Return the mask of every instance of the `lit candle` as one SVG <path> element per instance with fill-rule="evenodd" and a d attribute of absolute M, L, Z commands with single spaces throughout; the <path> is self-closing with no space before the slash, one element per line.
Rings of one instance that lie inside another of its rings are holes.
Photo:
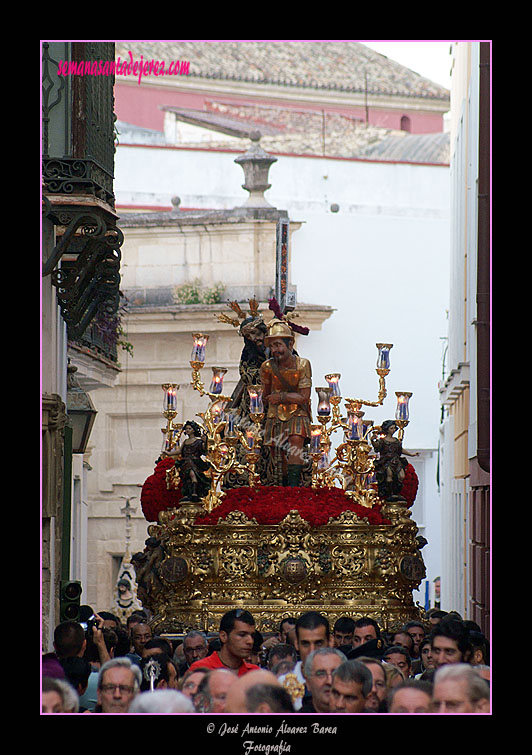
<path fill-rule="evenodd" d="M 177 392 L 178 386 L 174 384 L 166 384 L 162 386 L 164 392 L 163 407 L 164 411 L 177 411 Z"/>
<path fill-rule="evenodd" d="M 321 470 L 326 470 L 329 466 L 329 448 L 327 447 L 325 448 L 324 448 L 321 454 L 318 464 L 318 469 Z"/>
<path fill-rule="evenodd" d="M 409 400 L 412 394 L 407 392 L 396 392 L 397 400 L 397 404 L 395 416 L 395 419 L 399 420 L 403 420 L 407 421 L 409 418 Z"/>
<path fill-rule="evenodd" d="M 170 410 L 175 410 L 176 408 L 177 399 L 176 398 L 176 394 L 175 390 L 169 389 L 167 392 L 167 408 Z"/>
<path fill-rule="evenodd" d="M 311 428 L 311 434 L 310 453 L 320 453 L 321 447 L 320 447 L 322 431 L 321 426 L 317 426 L 313 425 Z"/>
<path fill-rule="evenodd" d="M 210 387 L 209 392 L 217 395 L 222 393 L 223 385 L 223 380 L 224 376 L 227 371 L 228 370 L 224 368 L 212 367 L 213 375 Z"/>
<path fill-rule="evenodd" d="M 250 450 L 253 449 L 255 442 L 255 438 L 254 434 L 252 430 L 247 430 L 246 433 L 247 443 Z"/>
<path fill-rule="evenodd" d="M 248 386 L 248 391 L 250 403 L 250 414 L 258 414 L 263 413 L 262 387 L 256 386 Z"/>
<path fill-rule="evenodd" d="M 393 345 L 391 344 L 385 344 L 380 343 L 376 344 L 378 349 L 377 369 L 383 369 L 390 370 L 390 350 Z"/>
<path fill-rule="evenodd" d="M 330 395 L 334 397 L 340 397 L 341 393 L 339 384 L 339 380 L 341 376 L 340 374 L 331 374 L 325 376 L 331 391 Z"/>
<path fill-rule="evenodd" d="M 233 413 L 229 412 L 227 419 L 226 431 L 225 432 L 226 437 L 235 437 L 235 418 Z"/>
<path fill-rule="evenodd" d="M 327 388 L 321 387 L 316 387 L 316 391 L 318 395 L 318 405 L 317 412 L 318 416 L 329 416 L 331 412 L 330 401 L 330 392 L 331 390 L 328 386 Z"/>
<path fill-rule="evenodd" d="M 223 418 L 223 411 L 225 404 L 220 402 L 216 402 L 218 403 L 213 404 L 211 413 L 212 419 L 214 424 L 218 424 Z"/>
<path fill-rule="evenodd" d="M 354 440 L 362 440 L 364 433 L 364 427 L 362 423 L 362 417 L 353 412 L 348 412 L 348 424 L 350 428 L 349 435 L 349 439 Z"/>
<path fill-rule="evenodd" d="M 396 419 L 406 420 L 407 418 L 407 408 L 406 403 L 403 398 L 398 400 L 396 415 Z"/>
<path fill-rule="evenodd" d="M 209 336 L 204 334 L 196 333 L 192 334 L 193 340 L 193 347 L 191 357 L 191 361 L 194 361 L 203 363 L 205 362 L 206 348 L 206 344 L 208 340 Z"/>

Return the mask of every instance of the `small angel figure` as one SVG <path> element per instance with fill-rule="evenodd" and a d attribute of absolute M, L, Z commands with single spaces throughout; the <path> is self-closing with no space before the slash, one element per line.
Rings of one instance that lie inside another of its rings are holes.
<path fill-rule="evenodd" d="M 187 421 L 183 427 L 183 437 L 178 448 L 178 456 L 175 465 L 178 470 L 182 484 L 183 500 L 198 501 L 207 494 L 210 489 L 210 479 L 205 475 L 205 471 L 209 469 L 209 464 L 202 457 L 206 451 L 206 440 L 200 426 L 195 421 Z"/>
<path fill-rule="evenodd" d="M 393 436 L 398 427 L 394 420 L 386 420 L 372 431 L 371 440 L 372 445 L 378 456 L 374 463 L 375 473 L 378 486 L 378 494 L 381 499 L 388 500 L 401 498 L 401 491 L 408 462 L 404 455 L 412 457 L 418 456 L 419 452 L 410 452 L 404 449 L 400 440 Z"/>

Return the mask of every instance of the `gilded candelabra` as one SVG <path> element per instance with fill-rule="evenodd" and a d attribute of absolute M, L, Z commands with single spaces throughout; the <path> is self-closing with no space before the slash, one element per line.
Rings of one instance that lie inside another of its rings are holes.
<path fill-rule="evenodd" d="M 204 498 L 200 509 L 210 511 L 217 505 L 225 494 L 220 488 L 220 482 L 230 469 L 244 470 L 237 460 L 236 445 L 238 438 L 228 422 L 224 412 L 225 406 L 231 398 L 222 394 L 224 376 L 227 370 L 221 367 L 212 367 L 213 374 L 209 390 L 206 390 L 199 371 L 204 367 L 206 346 L 209 336 L 201 333 L 192 334 L 194 343 L 190 363 L 192 370 L 191 386 L 202 395 L 209 398 L 210 402 L 205 412 L 198 413 L 206 439 L 206 452 L 201 458 L 210 465 L 211 486 L 208 494 Z M 167 428 L 161 428 L 164 436 L 162 452 L 169 457 L 178 455 L 177 447 L 185 424 L 174 422 L 177 412 L 176 394 L 179 385 L 167 383 L 162 385 L 164 393 L 163 414 L 167 421 Z M 168 488 L 179 489 L 180 480 L 178 469 L 173 467 L 166 474 Z M 193 511 L 200 510 L 196 504 Z M 221 438 L 224 430 L 226 436 Z M 180 506 L 187 507 L 185 502 Z"/>
<path fill-rule="evenodd" d="M 202 333 L 192 333 L 193 345 L 190 363 L 192 370 L 192 377 L 191 384 L 202 396 L 206 396 L 211 400 L 205 412 L 196 413 L 201 420 L 207 440 L 207 451 L 203 459 L 208 462 L 211 468 L 211 485 L 209 493 L 203 500 L 204 507 L 209 512 L 218 505 L 225 494 L 220 484 L 226 474 L 231 470 L 243 470 L 242 466 L 237 459 L 236 446 L 238 435 L 233 423 L 233 416 L 226 417 L 224 410 L 231 397 L 223 395 L 223 379 L 228 369 L 221 367 L 212 367 L 212 376 L 209 390 L 205 390 L 205 385 L 201 379 L 200 372 L 205 363 L 206 345 L 210 336 Z"/>
<path fill-rule="evenodd" d="M 250 410 L 249 415 L 252 424 L 244 432 L 238 428 L 236 432 L 239 438 L 246 451 L 246 458 L 249 477 L 249 483 L 250 487 L 254 487 L 260 484 L 260 476 L 256 471 L 256 467 L 260 457 L 262 442 L 262 422 L 264 418 L 264 411 L 262 397 L 262 386 L 248 386 L 248 391 L 250 403 Z"/>
<path fill-rule="evenodd" d="M 218 486 L 225 474 L 230 471 L 247 472 L 250 486 L 254 487 L 260 483 L 260 478 L 255 468 L 260 458 L 262 440 L 262 429 L 261 424 L 264 418 L 261 386 L 248 386 L 251 425 L 243 429 L 235 427 L 233 414 L 225 416 L 224 409 L 230 398 L 222 395 L 223 379 L 227 369 L 213 366 L 213 376 L 209 391 L 205 391 L 205 386 L 200 377 L 200 370 L 204 367 L 206 346 L 209 336 L 201 333 L 193 333 L 192 337 L 194 342 L 191 361 L 192 373 L 192 387 L 202 395 L 208 396 L 211 402 L 206 412 L 197 414 L 202 419 L 208 440 L 208 450 L 206 457 L 215 473 L 212 477 L 211 490 L 205 501 L 209 511 L 217 505 L 225 494 Z M 246 466 L 237 461 L 236 446 L 239 440 L 246 452 Z"/>
<path fill-rule="evenodd" d="M 370 509 L 378 498 L 374 476 L 374 453 L 370 438 L 381 429 L 365 417 L 361 407 L 376 407 L 382 405 L 387 395 L 386 378 L 390 371 L 390 351 L 393 344 L 377 343 L 378 354 L 376 369 L 379 381 L 378 393 L 376 401 L 357 398 L 345 398 L 346 417 L 341 417 L 340 373 L 325 374 L 326 386 L 315 387 L 318 396 L 317 423 L 311 426 L 310 454 L 312 459 L 312 487 L 335 487 L 338 481 L 348 496 Z M 223 379 L 227 369 L 214 366 L 209 391 L 201 379 L 201 371 L 205 364 L 206 347 L 209 336 L 202 333 L 193 333 L 193 346 L 190 363 L 192 370 L 191 386 L 210 401 L 206 411 L 196 414 L 201 420 L 206 438 L 206 454 L 202 457 L 210 466 L 211 489 L 202 502 L 208 512 L 218 505 L 225 494 L 221 487 L 225 475 L 231 471 L 247 474 L 250 487 L 260 485 L 260 477 L 256 470 L 261 453 L 264 412 L 261 386 L 248 386 L 251 424 L 236 428 L 233 415 L 224 411 L 230 397 L 223 395 Z M 164 384 L 165 400 L 163 413 L 167 420 L 164 450 L 171 456 L 184 425 L 173 423 L 177 413 L 175 384 Z M 401 442 L 409 421 L 408 404 L 412 392 L 396 392 L 397 404 L 395 418 Z M 344 439 L 336 449 L 334 456 L 331 460 L 332 435 L 338 431 L 344 432 Z M 245 452 L 245 465 L 238 460 L 237 446 L 240 442 Z M 179 481 L 177 470 L 171 470 L 169 480 L 176 488 Z"/>
<path fill-rule="evenodd" d="M 330 432 L 328 432 L 324 422 L 322 420 L 322 425 L 311 425 L 311 432 L 310 453 L 312 460 L 312 479 L 311 486 L 314 488 L 327 487 L 331 488 L 335 486 L 335 475 L 331 473 L 329 457 L 330 451 L 330 442 L 329 438 Z"/>
<path fill-rule="evenodd" d="M 339 382 L 341 375 L 337 373 L 326 374 L 327 387 L 316 387 L 318 398 L 317 419 L 320 424 L 311 426 L 311 455 L 313 460 L 312 483 L 313 488 L 325 486 L 332 487 L 336 479 L 340 480 L 347 495 L 366 507 L 371 508 L 378 498 L 374 476 L 374 455 L 370 441 L 371 435 L 381 429 L 373 427 L 374 422 L 364 418 L 363 406 L 376 407 L 382 405 L 387 395 L 386 386 L 386 378 L 390 371 L 390 350 L 394 345 L 385 343 L 377 343 L 378 354 L 376 370 L 379 380 L 377 401 L 355 398 L 345 398 L 347 418 L 341 418 L 340 406 L 342 399 Z M 396 392 L 397 402 L 395 421 L 399 429 L 399 440 L 403 440 L 404 428 L 409 424 L 408 404 L 412 392 Z M 329 460 L 331 445 L 331 436 L 338 430 L 344 430 L 344 440 L 337 448 L 333 459 Z"/>
<path fill-rule="evenodd" d="M 183 427 L 182 423 L 174 423 L 177 413 L 177 393 L 179 385 L 172 383 L 166 383 L 161 386 L 164 392 L 163 407 L 163 415 L 167 421 L 166 427 L 161 429 L 163 436 L 163 443 L 162 452 L 171 455 L 178 442 Z"/>

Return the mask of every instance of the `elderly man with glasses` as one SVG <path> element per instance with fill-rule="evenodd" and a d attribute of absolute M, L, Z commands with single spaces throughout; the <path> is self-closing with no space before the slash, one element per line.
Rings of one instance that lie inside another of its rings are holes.
<path fill-rule="evenodd" d="M 139 691 L 142 679 L 140 668 L 128 658 L 120 657 L 109 661 L 100 668 L 98 680 L 97 695 L 97 704 L 96 711 L 104 713 L 127 713 L 131 703 Z"/>
<path fill-rule="evenodd" d="M 192 630 L 184 637 L 183 644 L 183 651 L 184 661 L 179 663 L 179 674 L 181 678 L 189 669 L 193 663 L 206 657 L 209 649 L 208 641 L 206 637 L 202 632 L 196 630 Z"/>
<path fill-rule="evenodd" d="M 303 673 L 310 696 L 306 698 L 299 712 L 304 713 L 330 713 L 330 698 L 332 683 L 332 676 L 335 669 L 347 660 L 345 655 L 336 648 L 324 647 L 311 652 L 307 657 L 303 666 Z"/>

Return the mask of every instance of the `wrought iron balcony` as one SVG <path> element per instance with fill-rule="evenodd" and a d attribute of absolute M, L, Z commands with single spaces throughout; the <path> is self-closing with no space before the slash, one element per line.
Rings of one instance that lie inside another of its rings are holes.
<path fill-rule="evenodd" d="M 113 181 L 114 177 L 115 132 L 114 95 L 114 75 L 64 74 L 60 68 L 60 61 L 83 66 L 85 61 L 104 62 L 114 62 L 114 44 L 105 42 L 77 42 L 58 44 L 44 42 L 43 47 L 43 179 L 45 191 L 54 194 L 92 194 L 114 207 Z"/>
<path fill-rule="evenodd" d="M 75 344 L 81 347 L 87 349 L 95 355 L 100 356 L 116 365 L 118 362 L 118 352 L 117 345 L 119 336 L 118 329 L 119 325 L 117 320 L 114 317 L 108 327 L 102 327 L 101 323 L 97 321 L 93 321 L 84 331 L 80 337 L 72 339 Z"/>
<path fill-rule="evenodd" d="M 84 159 L 67 157 L 59 158 L 43 157 L 43 180 L 46 191 L 55 194 L 92 194 L 114 206 L 114 195 L 112 190 L 113 182 L 113 176 L 94 160 L 89 158 Z"/>
<path fill-rule="evenodd" d="M 114 75 L 75 74 L 76 66 L 86 61 L 114 61 L 114 43 L 100 42 L 44 42 L 43 47 L 43 228 L 55 227 L 54 240 L 43 244 L 43 277 L 49 276 L 56 291 L 58 304 L 67 326 L 69 337 L 74 340 L 81 338 L 96 316 L 110 319 L 117 314 L 119 303 L 120 264 L 123 235 L 117 225 L 113 192 L 115 135 L 114 94 Z M 74 64 L 66 76 L 61 62 Z"/>

